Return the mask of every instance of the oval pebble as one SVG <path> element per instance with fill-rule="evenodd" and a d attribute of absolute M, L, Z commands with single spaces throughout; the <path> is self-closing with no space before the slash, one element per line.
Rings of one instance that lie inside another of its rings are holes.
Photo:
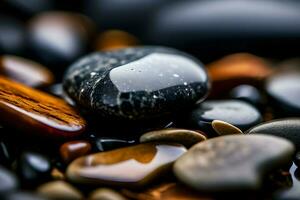
<path fill-rule="evenodd" d="M 109 188 L 99 188 L 92 192 L 89 196 L 89 200 L 127 200 L 127 198 L 126 198 L 116 191 Z"/>
<path fill-rule="evenodd" d="M 212 126 L 215 131 L 220 135 L 226 135 L 239 134 L 243 134 L 243 132 L 238 128 L 226 122 L 219 120 L 213 120 L 212 122 Z"/>
<path fill-rule="evenodd" d="M 62 160 L 66 163 L 68 163 L 75 159 L 79 157 L 87 154 L 91 152 L 92 148 L 91 144 L 87 141 L 79 140 L 75 141 L 73 141 L 67 142 L 61 145 L 60 149 L 60 153 Z"/>

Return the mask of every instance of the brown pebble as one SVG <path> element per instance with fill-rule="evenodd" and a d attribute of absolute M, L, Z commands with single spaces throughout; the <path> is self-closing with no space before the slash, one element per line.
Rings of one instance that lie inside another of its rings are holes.
<path fill-rule="evenodd" d="M 65 178 L 64 173 L 63 175 L 63 171 L 62 173 L 59 169 L 55 168 L 53 168 L 51 172 L 51 177 L 56 180 L 64 180 Z"/>
<path fill-rule="evenodd" d="M 240 129 L 233 125 L 223 121 L 219 120 L 213 120 L 212 122 L 212 126 L 215 131 L 220 135 L 228 135 L 239 134 L 243 134 L 243 133 Z"/>
<path fill-rule="evenodd" d="M 87 141 L 81 140 L 77 140 L 79 141 L 73 141 L 67 142 L 61 145 L 60 149 L 60 153 L 61 157 L 65 163 L 68 163 L 79 157 L 87 154 L 90 153 L 92 148 L 90 143 Z"/>
<path fill-rule="evenodd" d="M 109 188 L 100 188 L 98 189 L 97 189 L 91 193 L 88 199 L 91 200 L 128 200 L 124 196 L 116 191 Z"/>

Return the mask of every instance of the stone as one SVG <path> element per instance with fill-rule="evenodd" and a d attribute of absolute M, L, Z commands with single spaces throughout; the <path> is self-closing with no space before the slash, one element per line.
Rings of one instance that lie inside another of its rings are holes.
<path fill-rule="evenodd" d="M 65 180 L 65 176 L 64 173 L 57 168 L 53 168 L 51 171 L 51 175 L 52 179 L 57 180 Z"/>
<path fill-rule="evenodd" d="M 263 180 L 267 173 L 273 170 L 281 167 L 291 162 L 295 150 L 293 144 L 287 140 L 278 137 L 265 135 L 228 135 L 210 139 L 195 145 L 185 154 L 176 161 L 173 168 L 176 176 L 180 181 L 193 188 L 201 192 L 211 193 L 218 192 L 248 191 L 259 190 L 262 186 Z"/>
<path fill-rule="evenodd" d="M 84 119 L 80 116 L 76 110 L 68 105 L 62 100 L 42 92 L 12 81 L 0 76 L 0 121 L 8 125 L 18 129 L 22 132 L 26 132 L 40 137 L 61 138 L 61 139 L 76 136 L 82 133 L 85 129 L 86 123 Z"/>
<path fill-rule="evenodd" d="M 30 152 L 24 152 L 22 154 L 17 162 L 17 171 L 19 176 L 26 185 L 34 185 L 38 183 L 40 183 L 46 180 L 50 179 L 52 166 L 49 159 L 45 156 L 38 153 Z"/>
<path fill-rule="evenodd" d="M 1 165 L 9 167 L 12 164 L 13 160 L 12 152 L 11 152 L 10 148 L 5 141 L 0 141 L 0 163 Z M 0 127 L 0 131 L 1 133 L 1 129 Z"/>
<path fill-rule="evenodd" d="M 125 31 L 119 30 L 108 30 L 98 35 L 96 41 L 96 50 L 99 51 L 106 51 L 119 49 L 128 47 L 137 46 L 139 43 L 138 39 L 136 37 Z"/>
<path fill-rule="evenodd" d="M 127 48 L 115 51 L 96 53 L 91 54 L 82 58 L 71 66 L 67 71 L 64 78 L 63 83 L 64 88 L 68 95 L 75 100 L 78 105 L 87 110 L 90 115 L 101 116 L 105 118 L 132 120 L 140 120 L 161 117 L 192 106 L 197 102 L 203 101 L 207 95 L 209 88 L 209 81 L 205 70 L 202 64 L 197 60 L 188 55 L 173 49 L 158 47 L 138 47 L 136 48 Z"/>
<path fill-rule="evenodd" d="M 19 186 L 19 182 L 16 176 L 12 172 L 5 168 L 1 166 L 0 167 L 0 193 L 12 191 L 16 190 Z"/>
<path fill-rule="evenodd" d="M 14 81 L 19 82 L 25 85 L 36 88 L 39 88 L 47 86 L 53 83 L 54 81 L 54 76 L 51 71 L 50 71 L 44 66 L 40 64 L 30 60 L 24 58 L 11 55 L 2 55 L 4 56 L 0 56 L 0 75 L 5 76 L 5 77 Z"/>
<path fill-rule="evenodd" d="M 118 192 L 108 188 L 99 188 L 92 192 L 89 196 L 89 200 L 128 200 L 124 196 L 119 193 Z"/>
<path fill-rule="evenodd" d="M 157 130 L 148 132 L 144 134 L 140 137 L 140 141 L 141 143 L 148 142 L 172 142 L 182 144 L 187 147 L 190 147 L 195 144 L 202 141 L 206 140 L 206 136 L 205 135 L 195 131 L 185 129 L 169 128 L 167 129 Z"/>
<path fill-rule="evenodd" d="M 101 151 L 99 152 L 107 151 L 119 148 L 126 147 L 132 145 L 136 143 L 134 140 L 128 140 L 115 138 L 101 137 L 96 137 L 92 136 L 91 138 L 91 142 L 93 143 L 94 150 L 97 152 Z"/>
<path fill-rule="evenodd" d="M 300 101 L 299 103 L 300 95 L 300 70 L 296 70 L 298 71 L 293 71 L 276 73 L 276 74 L 267 79 L 265 87 L 266 92 L 270 96 L 273 103 L 274 108 L 279 111 L 281 115 L 284 113 L 288 116 L 294 117 L 295 116 L 300 116 Z"/>
<path fill-rule="evenodd" d="M 1 199 L 4 200 L 49 200 L 49 199 L 40 195 L 34 193 L 21 191 L 14 191 L 12 192 L 4 194 L 6 195 L 1 196 Z"/>
<path fill-rule="evenodd" d="M 245 85 L 240 85 L 234 88 L 230 91 L 230 98 L 239 100 L 247 102 L 257 107 L 260 107 L 264 100 L 263 97 L 260 92 L 256 87 L 249 85 L 247 85 L 243 84 Z"/>
<path fill-rule="evenodd" d="M 73 141 L 67 142 L 61 145 L 60 150 L 60 155 L 62 159 L 65 163 L 68 163 L 79 157 L 83 156 L 91 152 L 92 148 L 91 144 L 87 141 L 81 140 L 75 140 L 77 141 Z"/>
<path fill-rule="evenodd" d="M 262 116 L 256 108 L 250 104 L 239 100 L 209 100 L 197 105 L 188 115 L 188 119 L 190 124 L 195 128 L 202 130 L 211 130 L 211 122 L 214 120 L 220 120 L 226 122 L 235 126 L 242 130 L 246 130 L 256 125 L 262 121 Z"/>
<path fill-rule="evenodd" d="M 300 167 L 300 152 L 297 152 L 294 158 L 294 162 L 297 167 Z"/>
<path fill-rule="evenodd" d="M 212 122 L 212 126 L 215 131 L 216 132 L 220 135 L 222 136 L 223 135 L 230 135 L 239 134 L 243 134 L 243 132 L 238 128 L 226 122 L 219 120 L 213 120 Z"/>
<path fill-rule="evenodd" d="M 79 191 L 74 187 L 70 184 L 66 182 L 58 180 L 59 181 L 55 181 L 49 182 L 39 186 L 37 189 L 37 193 L 51 199 L 62 200 L 79 200 L 83 199 L 83 196 L 80 191 Z"/>
<path fill-rule="evenodd" d="M 297 149 L 300 149 L 300 118 L 281 118 L 283 119 L 270 120 L 272 121 L 265 122 L 253 127 L 245 132 L 247 134 L 259 134 L 259 133 L 263 134 L 267 134 L 285 138 L 291 141 L 295 145 Z"/>
<path fill-rule="evenodd" d="M 177 144 L 148 143 L 122 148 L 106 152 L 97 153 L 76 159 L 68 167 L 66 173 L 69 180 L 76 183 L 87 184 L 121 185 L 125 187 L 138 187 L 148 184 L 165 173 L 165 172 L 176 159 L 186 152 L 186 148 L 181 145 Z"/>

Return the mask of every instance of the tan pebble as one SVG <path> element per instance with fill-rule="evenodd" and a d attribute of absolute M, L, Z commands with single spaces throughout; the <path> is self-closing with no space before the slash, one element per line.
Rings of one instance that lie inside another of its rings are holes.
<path fill-rule="evenodd" d="M 113 190 L 108 188 L 99 188 L 91 193 L 88 199 L 91 200 L 127 200 L 127 198 L 126 198 L 116 191 Z"/>
<path fill-rule="evenodd" d="M 64 174 L 58 169 L 57 168 L 53 168 L 51 172 L 51 175 L 53 179 L 58 180 L 64 180 L 65 178 Z"/>
<path fill-rule="evenodd" d="M 239 134 L 243 134 L 243 133 L 240 129 L 235 126 L 233 126 L 233 125 L 223 121 L 219 120 L 213 120 L 212 122 L 212 126 L 215 131 L 220 135 L 228 135 Z"/>

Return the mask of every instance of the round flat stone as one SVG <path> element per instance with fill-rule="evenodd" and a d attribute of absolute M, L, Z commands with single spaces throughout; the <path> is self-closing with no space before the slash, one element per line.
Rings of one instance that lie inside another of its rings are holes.
<path fill-rule="evenodd" d="M 219 120 L 213 120 L 212 122 L 212 126 L 215 131 L 220 135 L 226 135 L 239 134 L 243 134 L 243 132 L 238 128 L 226 122 Z"/>
<path fill-rule="evenodd" d="M 189 115 L 189 120 L 192 125 L 197 128 L 201 130 L 205 130 L 210 129 L 212 120 L 220 120 L 226 122 L 235 126 L 242 130 L 246 130 L 251 127 L 261 122 L 262 118 L 258 110 L 250 104 L 242 101 L 236 100 L 207 100 L 196 107 Z"/>
<path fill-rule="evenodd" d="M 298 70 L 299 71 L 288 72 L 286 73 L 282 72 L 275 75 L 274 75 L 268 79 L 267 78 L 265 89 L 268 94 L 272 99 L 275 105 L 276 109 L 279 109 L 285 111 L 285 113 L 291 116 L 300 116 L 300 100 L 299 102 L 300 96 L 300 71 Z"/>
<path fill-rule="evenodd" d="M 30 60 L 23 58 L 15 56 L 9 55 L 2 55 L 4 56 L 0 56 L 0 75 L 2 75 L 14 81 L 22 83 L 25 85 L 36 88 L 46 86 L 52 84 L 54 81 L 54 76 L 51 71 L 50 71 L 44 66 L 40 64 Z"/>
<path fill-rule="evenodd" d="M 116 51 L 97 53 L 86 56 L 75 63 L 70 67 L 65 75 L 63 83 L 65 89 L 69 96 L 73 98 L 77 104 L 89 111 L 90 114 L 100 115 L 107 118 L 130 119 L 139 119 L 152 118 L 172 113 L 187 108 L 204 99 L 208 93 L 209 85 L 207 74 L 201 63 L 197 60 L 188 55 L 173 49 L 158 47 L 138 47 L 136 48 L 128 48 Z"/>
<path fill-rule="evenodd" d="M 60 138 L 71 137 L 81 134 L 84 130 L 86 125 L 85 121 L 75 110 L 62 100 L 47 94 L 12 81 L 0 76 L 0 121 L 14 127 L 19 129 L 23 132 L 33 133 L 39 136 L 44 136 Z"/>
<path fill-rule="evenodd" d="M 75 159 L 79 157 L 87 154 L 91 152 L 92 148 L 91 144 L 87 141 L 79 140 L 75 141 L 72 141 L 64 143 L 60 148 L 60 153 L 61 157 L 65 163 L 68 163 Z"/>
<path fill-rule="evenodd" d="M 264 176 L 268 172 L 274 169 L 278 168 L 291 162 L 294 151 L 294 147 L 292 143 L 287 140 L 277 137 L 265 135 L 228 135 L 210 139 L 193 146 L 190 150 L 176 161 L 174 165 L 174 172 L 178 179 L 187 185 L 201 192 L 217 192 L 251 190 L 255 190 L 261 187 Z"/>
<path fill-rule="evenodd" d="M 72 181 L 77 183 L 94 184 L 122 185 L 126 187 L 135 187 L 147 184 L 163 174 L 168 167 L 179 157 L 186 152 L 186 148 L 181 145 L 173 144 L 146 143 L 129 147 L 93 154 L 83 157 L 77 159 L 70 164 L 67 169 L 67 178 Z"/>
<path fill-rule="evenodd" d="M 206 140 L 206 136 L 201 134 L 201 133 L 194 131 L 185 129 L 167 128 L 169 129 L 165 129 L 148 132 L 144 134 L 140 137 L 140 141 L 141 143 L 146 142 L 173 142 L 177 143 L 182 144 L 187 147 L 189 147 L 199 142 Z"/>
<path fill-rule="evenodd" d="M 282 137 L 287 139 L 294 143 L 297 149 L 300 149 L 300 118 L 286 118 L 282 119 L 279 119 L 266 122 L 253 127 L 244 133 L 253 134 L 259 133 L 272 135 Z"/>
<path fill-rule="evenodd" d="M 89 200 L 129 200 L 126 198 L 122 195 L 116 191 L 113 190 L 108 188 L 99 188 L 92 192 L 89 196 Z"/>

